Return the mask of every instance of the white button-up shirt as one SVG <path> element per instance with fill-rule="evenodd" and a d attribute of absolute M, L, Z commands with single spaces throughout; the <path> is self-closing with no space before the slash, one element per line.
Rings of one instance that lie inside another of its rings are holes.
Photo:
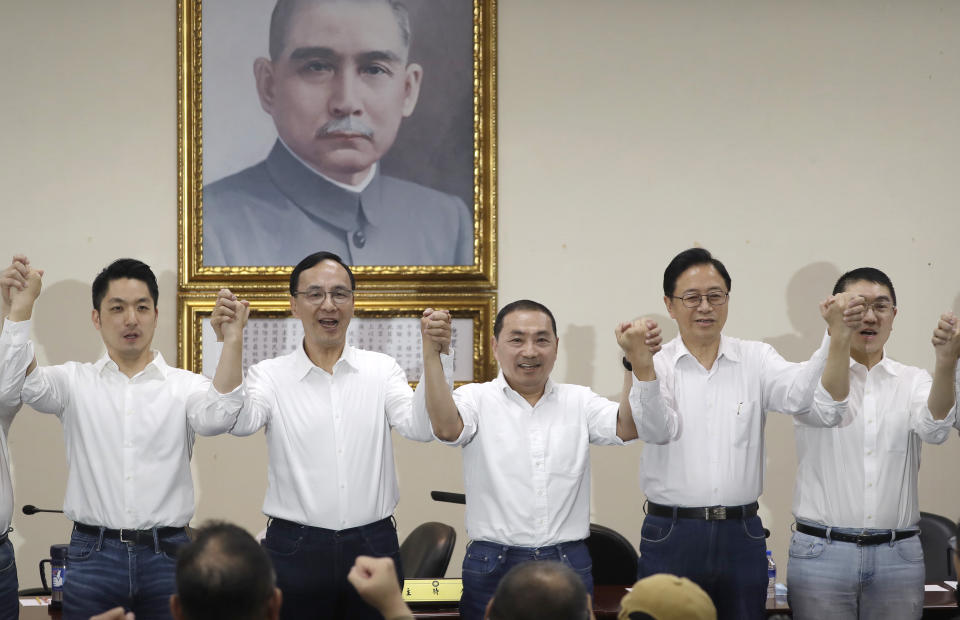
<path fill-rule="evenodd" d="M 821 429 L 818 418 L 821 401 L 816 402 L 811 412 L 794 418 L 798 465 L 793 511 L 795 517 L 833 527 L 879 529 L 901 529 L 915 526 L 920 520 L 917 486 L 922 441 L 937 444 L 945 441 L 956 418 L 956 404 L 944 421 L 934 420 L 927 406 L 932 380 L 928 372 L 885 357 L 869 371 L 863 365 L 850 359 L 850 390 L 846 408 L 838 427 Z"/>
<path fill-rule="evenodd" d="M 56 414 L 63 424 L 68 472 L 64 512 L 69 519 L 86 524 L 111 528 L 147 529 L 156 526 L 185 526 L 194 513 L 194 495 L 190 464 L 195 434 L 214 435 L 228 431 L 236 420 L 229 410 L 235 410 L 242 396 L 239 389 L 221 396 L 206 377 L 168 366 L 159 352 L 154 352 L 154 359 L 132 379 L 120 372 L 115 362 L 105 355 L 94 364 L 71 362 L 62 365 L 36 368 L 22 383 L 22 401 L 39 412 Z M 29 337 L 30 321 L 6 322 L 1 338 L 7 351 L 0 373 L 0 385 L 7 386 L 18 374 L 23 375 L 35 355 Z"/>
<path fill-rule="evenodd" d="M 630 401 L 640 440 L 646 442 L 640 459 L 640 487 L 651 502 L 674 506 L 744 505 L 756 501 L 762 492 L 764 467 L 764 424 L 767 410 L 797 415 L 810 409 L 825 364 L 829 343 L 829 337 L 806 363 L 788 363 L 768 344 L 722 336 L 717 359 L 709 371 L 689 352 L 678 335 L 653 357 L 657 380 L 645 383 L 633 378 Z M 821 409 L 824 425 L 836 424 L 845 404 L 831 401 Z"/>
<path fill-rule="evenodd" d="M 337 530 L 368 524 L 392 515 L 399 498 L 390 428 L 412 440 L 431 441 L 430 424 L 414 418 L 412 407 L 414 395 L 400 366 L 390 356 L 346 345 L 331 374 L 312 363 L 301 346 L 289 354 L 252 365 L 245 380 L 246 394 L 233 435 L 247 436 L 265 426 L 269 456 L 267 489 L 262 511 L 267 515 L 315 527 Z M 447 371 L 451 370 L 450 356 L 442 356 Z"/>
<path fill-rule="evenodd" d="M 0 410 L 0 535 L 8 531 L 11 523 L 14 506 L 13 501 L 13 492 L 10 469 L 10 459 L 7 439 L 10 427 L 16 414 L 21 406 L 20 394 L 24 378 L 22 373 L 16 376 L 4 376 L 0 377 Z M 0 365 L 6 366 L 9 349 L 9 343 L 0 338 Z"/>
<path fill-rule="evenodd" d="M 508 385 L 501 372 L 493 382 L 463 385 L 452 394 L 465 427 L 459 437 L 447 445 L 463 446 L 463 466 L 466 501 L 466 527 L 469 538 L 514 546 L 537 547 L 584 539 L 589 535 L 590 507 L 590 471 L 589 444 L 624 445 L 616 435 L 619 404 L 597 395 L 586 387 L 547 381 L 543 395 L 533 407 Z M 425 407 L 418 414 L 426 417 Z"/>

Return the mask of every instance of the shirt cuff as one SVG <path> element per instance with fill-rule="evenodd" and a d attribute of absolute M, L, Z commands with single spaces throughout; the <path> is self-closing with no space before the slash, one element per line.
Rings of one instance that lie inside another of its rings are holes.
<path fill-rule="evenodd" d="M 835 400 L 829 392 L 824 387 L 821 379 L 818 384 L 814 394 L 814 399 L 817 404 L 829 406 L 832 405 L 847 405 L 848 403 L 849 396 L 839 401 Z"/>
<path fill-rule="evenodd" d="M 229 404 L 234 405 L 241 406 L 243 402 L 244 390 L 244 386 L 243 382 L 228 393 L 222 393 L 218 391 L 211 380 L 210 389 L 217 399 L 225 401 Z"/>
<path fill-rule="evenodd" d="M 655 379 L 652 381 L 641 381 L 635 376 L 637 375 L 631 373 L 632 379 L 632 389 L 637 390 L 641 398 L 645 399 L 653 396 L 659 394 L 660 390 L 659 382 L 659 378 Z"/>
<path fill-rule="evenodd" d="M 9 339 L 13 345 L 23 345 L 29 340 L 29 336 L 31 323 L 30 319 L 15 322 L 6 317 L 3 327 L 3 336 Z"/>

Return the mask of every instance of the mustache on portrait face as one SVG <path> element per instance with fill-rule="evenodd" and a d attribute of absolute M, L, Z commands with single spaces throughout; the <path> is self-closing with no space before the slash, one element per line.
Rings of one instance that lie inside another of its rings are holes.
<path fill-rule="evenodd" d="M 351 116 L 345 116 L 332 119 L 319 128 L 316 133 L 316 138 L 322 138 L 334 134 L 356 134 L 370 139 L 373 135 L 373 129 L 361 120 Z"/>

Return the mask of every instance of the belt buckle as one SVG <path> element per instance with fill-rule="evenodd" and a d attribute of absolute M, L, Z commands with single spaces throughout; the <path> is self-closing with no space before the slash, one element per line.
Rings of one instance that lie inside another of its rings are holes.
<path fill-rule="evenodd" d="M 706 512 L 705 516 L 706 520 L 724 520 L 727 518 L 725 506 L 713 506 L 711 507 L 706 507 L 705 512 Z"/>
<path fill-rule="evenodd" d="M 874 535 L 861 534 L 856 535 L 856 543 L 858 547 L 870 544 L 868 542 L 872 537 Z"/>
<path fill-rule="evenodd" d="M 130 530 L 120 529 L 119 532 L 120 541 L 127 544 L 137 544 L 138 540 L 138 530 Z M 127 538 L 127 536 L 132 536 L 132 538 Z"/>

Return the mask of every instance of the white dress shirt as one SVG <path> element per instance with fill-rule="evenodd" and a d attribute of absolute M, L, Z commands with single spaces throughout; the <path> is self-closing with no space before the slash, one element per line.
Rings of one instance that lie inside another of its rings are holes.
<path fill-rule="evenodd" d="M 159 352 L 154 352 L 154 359 L 132 379 L 120 372 L 116 363 L 105 355 L 95 363 L 68 362 L 62 365 L 36 368 L 23 382 L 21 400 L 39 412 L 56 414 L 63 425 L 68 473 L 63 513 L 73 521 L 111 528 L 147 529 L 156 526 L 186 526 L 194 512 L 194 494 L 189 460 L 196 434 L 212 435 L 228 431 L 235 421 L 234 412 L 241 398 L 241 389 L 221 396 L 206 377 L 168 366 Z M 30 321 L 6 322 L 1 338 L 7 354 L 0 369 L 0 386 L 5 386 L 18 375 L 23 375 L 35 356 L 29 337 Z"/>
<path fill-rule="evenodd" d="M 0 536 L 7 532 L 11 524 L 14 507 L 8 443 L 8 434 L 15 415 L 19 410 L 21 406 L 20 394 L 24 377 L 22 372 L 17 376 L 4 376 L 0 377 L 0 410 Z M 6 366 L 9 349 L 8 343 L 0 339 L 0 366 Z"/>
<path fill-rule="evenodd" d="M 917 486 L 921 441 L 938 444 L 946 440 L 956 417 L 957 405 L 942 422 L 934 420 L 927 406 L 932 380 L 927 371 L 902 364 L 886 357 L 868 371 L 864 365 L 850 359 L 850 390 L 846 408 L 838 427 L 821 428 L 817 416 L 822 401 L 817 400 L 811 412 L 794 418 L 798 465 L 793 511 L 795 517 L 833 527 L 879 529 L 901 529 L 915 526 L 920 520 Z"/>
<path fill-rule="evenodd" d="M 414 418 L 412 407 L 414 394 L 401 367 L 390 356 L 346 345 L 331 374 L 312 363 L 301 346 L 289 354 L 251 365 L 245 380 L 246 394 L 233 435 L 248 436 L 265 426 L 269 456 L 267 489 L 262 511 L 267 515 L 315 527 L 338 530 L 369 524 L 392 515 L 399 498 L 390 428 L 410 439 L 429 442 L 433 438 L 429 423 Z M 452 372 L 451 356 L 441 356 L 447 372 Z"/>
<path fill-rule="evenodd" d="M 589 535 L 590 507 L 590 471 L 589 444 L 624 445 L 616 435 L 619 404 L 597 395 L 585 386 L 547 382 L 543 396 L 532 406 L 508 385 L 501 372 L 492 382 L 464 385 L 454 391 L 453 398 L 465 426 L 459 437 L 447 445 L 463 446 L 463 466 L 466 501 L 466 527 L 469 538 L 514 546 L 537 547 L 584 539 Z M 417 413 L 426 417 L 425 407 Z"/>
<path fill-rule="evenodd" d="M 808 362 L 800 364 L 787 362 L 768 344 L 722 336 L 717 358 L 709 371 L 688 351 L 679 335 L 654 356 L 656 381 L 642 382 L 634 377 L 629 400 L 640 439 L 645 442 L 640 461 L 640 487 L 650 501 L 673 506 L 745 505 L 757 500 L 763 489 L 764 457 L 764 427 L 767 410 L 795 415 L 810 410 L 830 345 L 828 336 Z M 844 405 L 831 400 L 820 409 L 825 427 L 838 421 Z"/>

